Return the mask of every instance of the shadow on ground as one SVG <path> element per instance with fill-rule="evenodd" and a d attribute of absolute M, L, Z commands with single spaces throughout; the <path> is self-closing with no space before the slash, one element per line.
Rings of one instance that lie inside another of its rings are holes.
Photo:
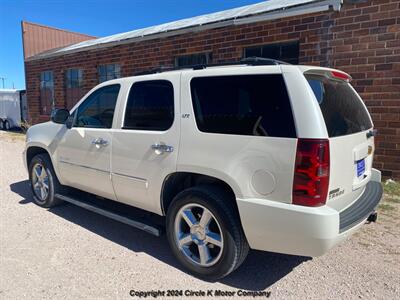
<path fill-rule="evenodd" d="M 160 238 L 158 238 L 134 228 L 91 212 L 79 207 L 69 204 L 65 204 L 48 210 L 54 214 L 78 225 L 92 232 L 135 252 L 144 252 L 163 262 L 184 272 L 170 251 L 165 235 Z M 222 283 L 235 288 L 249 290 L 263 290 L 269 287 L 284 277 L 300 264 L 310 259 L 305 257 L 285 255 L 259 251 L 251 251 L 246 260 L 241 267 L 230 275 L 219 281 Z M 32 194 L 27 180 L 10 184 L 11 191 L 19 195 L 24 198 L 18 203 L 23 204 L 32 204 Z"/>

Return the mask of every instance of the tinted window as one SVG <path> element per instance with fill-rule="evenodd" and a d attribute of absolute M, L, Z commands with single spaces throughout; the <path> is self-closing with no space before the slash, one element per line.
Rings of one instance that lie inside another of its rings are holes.
<path fill-rule="evenodd" d="M 305 75 L 313 91 L 320 106 L 326 125 L 330 137 L 335 137 L 360 132 L 371 128 L 372 124 L 368 113 L 355 91 L 351 88 L 349 83 L 342 81 L 329 79 L 325 77 L 312 75 Z"/>
<path fill-rule="evenodd" d="M 125 114 L 124 129 L 153 130 L 166 130 L 171 127 L 174 119 L 174 101 L 173 86 L 169 81 L 159 80 L 147 81 L 134 83 L 130 91 Z"/>
<path fill-rule="evenodd" d="M 192 79 L 191 86 L 193 105 L 199 130 L 204 132 L 230 134 L 281 137 L 296 137 L 295 128 L 287 90 L 281 75 L 242 75 L 240 76 L 202 77 Z"/>
<path fill-rule="evenodd" d="M 117 99 L 120 87 L 120 85 L 111 85 L 109 86 L 103 87 L 93 92 L 78 108 L 74 126 L 76 127 L 97 128 L 111 128 Z"/>
<path fill-rule="evenodd" d="M 264 45 L 253 47 L 246 48 L 244 52 L 244 56 L 247 57 L 257 56 L 258 57 L 268 58 L 280 60 L 290 63 L 294 64 L 298 64 L 299 60 L 299 44 L 298 40 L 293 42 L 279 43 Z"/>

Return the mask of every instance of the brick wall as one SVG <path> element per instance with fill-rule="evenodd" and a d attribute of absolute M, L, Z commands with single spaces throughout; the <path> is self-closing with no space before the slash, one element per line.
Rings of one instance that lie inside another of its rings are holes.
<path fill-rule="evenodd" d="M 376 1 L 359 1 L 355 4 L 346 2 L 339 13 L 332 11 L 237 26 L 232 26 L 165 38 L 120 45 L 109 48 L 87 51 L 34 61 L 25 63 L 27 92 L 31 122 L 35 123 L 48 120 L 49 116 L 41 116 L 39 112 L 39 75 L 41 71 L 54 70 L 56 106 L 65 106 L 64 72 L 68 68 L 78 67 L 83 69 L 84 88 L 86 92 L 98 83 L 97 66 L 101 64 L 120 63 L 122 76 L 129 76 L 142 71 L 161 66 L 173 66 L 175 56 L 201 52 L 212 52 L 213 62 L 235 61 L 241 58 L 245 47 L 285 41 L 298 40 L 300 44 L 300 64 L 309 64 L 339 68 L 351 74 L 354 79 L 352 83 L 365 101 L 372 115 L 375 125 L 379 132 L 375 161 L 375 166 L 383 171 L 384 176 L 400 178 L 400 0 L 378 0 Z"/>
<path fill-rule="evenodd" d="M 368 1 L 355 5 L 345 5 L 343 10 L 334 16 L 333 38 L 330 43 L 332 54 L 330 62 L 333 67 L 346 71 L 353 77 L 352 84 L 364 100 L 372 116 L 375 126 L 378 130 L 378 135 L 376 141 L 375 166 L 382 171 L 384 176 L 400 178 L 400 1 Z"/>

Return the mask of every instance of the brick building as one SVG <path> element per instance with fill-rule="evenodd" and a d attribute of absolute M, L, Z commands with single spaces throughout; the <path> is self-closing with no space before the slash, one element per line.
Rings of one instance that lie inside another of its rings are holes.
<path fill-rule="evenodd" d="M 100 82 L 113 78 L 131 76 L 149 69 L 199 63 L 213 63 L 237 61 L 246 56 L 261 56 L 279 59 L 293 63 L 327 66 L 344 70 L 353 76 L 352 83 L 368 106 L 379 134 L 376 141 L 375 167 L 382 170 L 384 176 L 400 178 L 400 0 L 394 0 L 333 0 L 301 0 L 283 1 L 271 0 L 246 7 L 165 24 L 99 39 L 87 36 L 78 36 L 85 41 L 70 45 L 43 46 L 41 52 L 25 58 L 26 84 L 30 121 L 36 123 L 48 120 L 53 100 L 56 107 L 71 107 L 84 94 Z M 47 38 L 44 33 L 43 44 Z"/>

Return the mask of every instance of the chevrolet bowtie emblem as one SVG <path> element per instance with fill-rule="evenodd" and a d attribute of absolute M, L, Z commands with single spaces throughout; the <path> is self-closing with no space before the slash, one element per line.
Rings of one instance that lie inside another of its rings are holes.
<path fill-rule="evenodd" d="M 368 146 L 368 154 L 369 156 L 372 152 L 373 148 L 372 146 Z"/>

